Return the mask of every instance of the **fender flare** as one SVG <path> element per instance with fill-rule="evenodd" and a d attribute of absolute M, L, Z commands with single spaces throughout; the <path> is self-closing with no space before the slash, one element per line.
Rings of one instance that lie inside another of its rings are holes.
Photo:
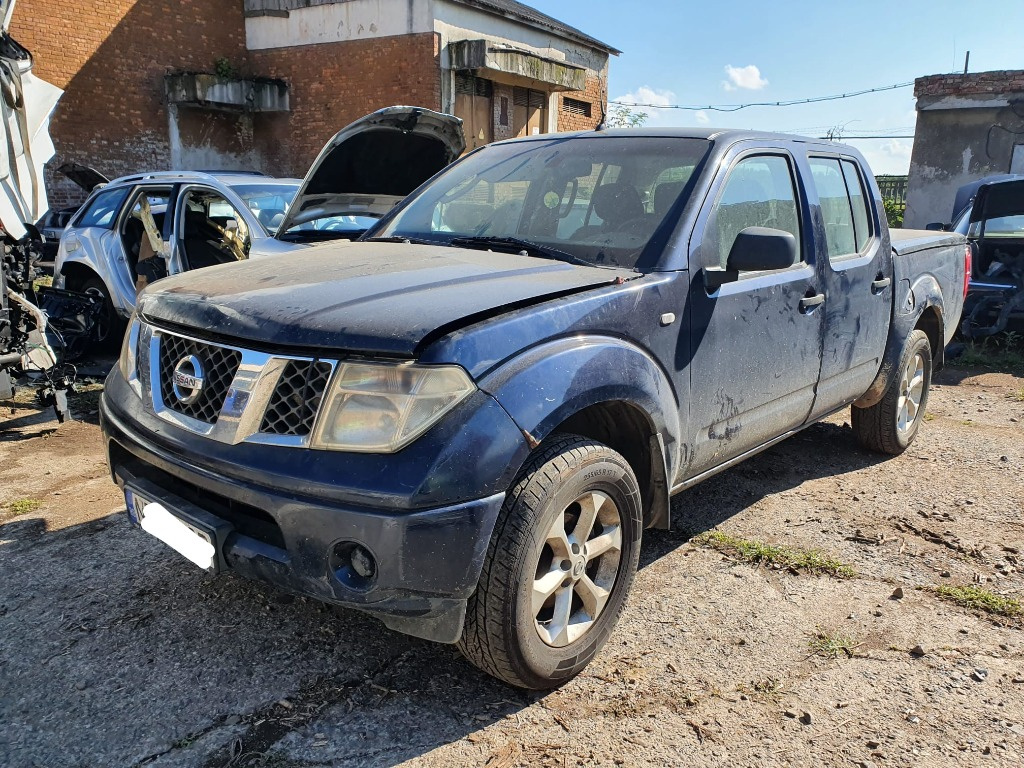
<path fill-rule="evenodd" d="M 503 407 L 534 447 L 569 418 L 592 406 L 622 402 L 643 414 L 649 429 L 648 442 L 643 448 L 651 455 L 652 476 L 649 480 L 649 525 L 668 527 L 669 490 L 679 468 L 681 435 L 680 407 L 668 377 L 652 356 L 639 347 L 616 338 L 599 336 L 578 336 L 545 342 L 508 361 L 479 381 L 479 386 Z"/>
<path fill-rule="evenodd" d="M 930 275 L 923 275 L 915 281 L 898 307 L 891 324 L 881 366 L 873 382 L 866 392 L 852 404 L 856 407 L 865 408 L 873 406 L 880 402 L 891 382 L 894 375 L 898 375 L 898 367 L 905 343 L 911 332 L 917 328 L 926 311 L 935 307 L 940 319 L 938 350 L 933 358 L 933 370 L 941 370 L 944 358 L 944 307 L 941 289 L 934 277 Z M 899 314 L 900 309 L 912 308 L 904 314 Z"/>

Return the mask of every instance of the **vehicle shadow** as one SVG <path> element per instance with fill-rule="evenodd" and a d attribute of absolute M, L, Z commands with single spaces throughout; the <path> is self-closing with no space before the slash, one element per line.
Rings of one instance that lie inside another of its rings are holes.
<path fill-rule="evenodd" d="M 115 514 L 58 531 L 48 531 L 43 520 L 17 518 L 0 524 L 0 691 L 0 718 L 7 724 L 0 745 L 11 766 L 51 763 L 57 755 L 71 764 L 107 765 L 170 764 L 218 768 L 272 755 L 276 765 L 394 765 L 467 737 L 542 700 L 545 695 L 514 690 L 470 666 L 454 647 L 434 644 L 391 632 L 366 615 L 295 596 L 230 575 L 210 577 L 129 524 L 124 513 Z M 882 459 L 857 449 L 849 427 L 821 423 L 674 499 L 674 530 L 646 532 L 641 567 L 657 561 L 700 532 L 712 528 L 767 495 L 793 488 L 808 479 L 857 470 Z M 63 714 L 57 722 L 48 716 L 57 705 Z"/>

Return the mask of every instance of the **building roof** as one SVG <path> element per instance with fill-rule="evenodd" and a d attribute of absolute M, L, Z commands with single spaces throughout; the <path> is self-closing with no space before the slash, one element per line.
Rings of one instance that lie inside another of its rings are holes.
<path fill-rule="evenodd" d="M 918 98 L 926 97 L 965 96 L 989 96 L 1011 94 L 1018 94 L 1024 91 L 1024 70 L 1001 70 L 999 71 L 987 71 L 964 74 L 952 73 L 920 77 L 915 80 L 914 95 Z"/>
<path fill-rule="evenodd" d="M 531 26 L 551 31 L 563 37 L 618 56 L 621 51 L 599 40 L 584 33 L 578 29 L 540 12 L 529 6 L 514 0 L 451 0 L 457 3 L 526 23 Z"/>

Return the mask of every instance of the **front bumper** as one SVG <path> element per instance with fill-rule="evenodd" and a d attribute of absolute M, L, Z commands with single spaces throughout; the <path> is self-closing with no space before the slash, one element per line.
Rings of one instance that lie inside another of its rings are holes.
<path fill-rule="evenodd" d="M 493 492 L 483 498 L 424 509 L 379 508 L 312 495 L 211 470 L 201 455 L 163 445 L 167 427 L 151 432 L 139 426 L 134 414 L 125 417 L 107 401 L 107 396 L 127 389 L 115 381 L 116 371 L 99 409 L 111 473 L 120 487 L 145 485 L 150 496 L 156 495 L 172 509 L 198 509 L 227 525 L 220 549 L 221 563 L 238 574 L 301 594 L 372 613 L 392 629 L 439 642 L 455 642 L 461 634 L 467 599 L 476 587 L 494 525 L 506 494 Z M 350 579 L 350 573 L 338 567 L 337 551 L 355 543 L 367 549 L 376 561 L 376 574 L 369 582 Z M 323 458 L 314 452 L 305 452 L 311 465 Z"/>

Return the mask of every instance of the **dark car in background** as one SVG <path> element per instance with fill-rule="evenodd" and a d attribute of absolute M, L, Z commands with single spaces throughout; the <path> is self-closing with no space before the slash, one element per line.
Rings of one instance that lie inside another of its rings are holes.
<path fill-rule="evenodd" d="M 36 226 L 43 238 L 42 255 L 39 265 L 44 271 L 52 274 L 60 240 L 68 224 L 81 207 L 80 204 L 49 211 L 37 222 Z M 74 163 L 65 163 L 56 170 L 68 178 L 88 194 L 109 181 L 105 176 L 92 168 Z"/>
<path fill-rule="evenodd" d="M 973 249 L 973 264 L 961 328 L 964 337 L 971 338 L 990 336 L 1004 331 L 1024 329 L 1024 175 L 1007 174 L 987 177 L 960 188 L 957 193 L 952 225 L 930 225 L 930 229 L 946 229 L 968 237 Z"/>

